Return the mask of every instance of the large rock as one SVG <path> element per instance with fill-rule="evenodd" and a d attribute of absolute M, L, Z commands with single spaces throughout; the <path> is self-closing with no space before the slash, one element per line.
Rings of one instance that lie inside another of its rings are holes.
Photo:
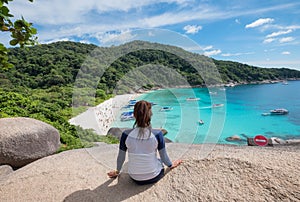
<path fill-rule="evenodd" d="M 10 165 L 15 168 L 21 167 L 36 160 L 54 153 L 57 151 L 60 145 L 60 136 L 58 130 L 52 126 L 44 122 L 29 118 L 17 117 L 19 118 L 6 118 L 0 119 L 0 164 L 6 164 Z"/>
<path fill-rule="evenodd" d="M 109 129 L 107 133 L 107 135 L 110 135 L 115 137 L 119 139 L 120 141 L 123 131 L 130 129 L 131 128 L 123 128 L 113 127 Z"/>
<path fill-rule="evenodd" d="M 185 160 L 180 166 L 172 170 L 166 169 L 166 174 L 157 184 L 140 186 L 134 183 L 126 172 L 122 172 L 117 179 L 109 179 L 106 173 L 115 168 L 118 149 L 117 145 L 105 145 L 101 144 L 97 147 L 66 151 L 40 159 L 8 175 L 4 179 L 0 179 L 0 202 L 41 202 L 86 202 L 106 202 L 123 201 L 127 202 L 156 201 L 272 201 L 299 201 L 299 181 L 300 171 L 299 167 L 300 157 L 299 147 L 295 146 L 293 151 L 287 150 L 283 147 L 276 148 L 250 147 L 230 145 L 214 145 L 208 144 L 194 145 L 171 143 L 167 145 L 168 154 L 172 161 L 179 158 Z M 209 156 L 203 159 L 200 155 L 205 151 L 209 151 L 213 148 Z M 115 162 L 107 164 L 108 161 Z M 180 155 L 177 150 L 181 150 Z"/>

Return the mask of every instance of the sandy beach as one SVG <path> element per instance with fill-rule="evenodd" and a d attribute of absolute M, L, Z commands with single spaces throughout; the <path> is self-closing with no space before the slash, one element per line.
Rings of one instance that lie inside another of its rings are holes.
<path fill-rule="evenodd" d="M 114 97 L 107 100 L 100 104 L 95 107 L 92 107 L 87 110 L 83 113 L 69 120 L 70 123 L 74 125 L 80 125 L 82 128 L 87 129 L 93 129 L 97 134 L 102 135 L 106 135 L 113 121 L 117 118 L 118 118 L 119 112 L 125 105 L 127 105 L 130 100 L 135 99 L 142 94 L 125 94 L 123 95 L 117 95 Z"/>

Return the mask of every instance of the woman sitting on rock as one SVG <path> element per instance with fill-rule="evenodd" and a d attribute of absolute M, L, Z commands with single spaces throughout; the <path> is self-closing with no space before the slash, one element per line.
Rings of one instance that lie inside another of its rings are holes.
<path fill-rule="evenodd" d="M 151 128 L 151 115 L 152 117 L 151 103 L 142 100 L 136 103 L 134 107 L 134 113 L 135 121 L 133 129 L 124 131 L 122 134 L 119 147 L 119 151 L 117 161 L 117 170 L 111 171 L 107 173 L 109 177 L 114 178 L 118 176 L 120 172 L 126 156 L 126 152 L 128 149 L 128 172 L 131 178 L 138 184 L 147 184 L 154 183 L 161 179 L 164 175 L 164 168 L 163 163 L 171 169 L 176 167 L 183 161 L 177 160 L 172 163 L 169 158 L 166 151 L 164 138 L 162 132 L 159 130 L 155 130 Z M 157 150 L 159 153 L 160 159 L 157 158 Z"/>

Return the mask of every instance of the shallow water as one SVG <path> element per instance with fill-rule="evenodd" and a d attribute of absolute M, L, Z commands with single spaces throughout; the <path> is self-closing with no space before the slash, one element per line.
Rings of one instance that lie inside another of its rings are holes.
<path fill-rule="evenodd" d="M 267 137 L 278 137 L 285 139 L 300 138 L 300 81 L 289 81 L 288 86 L 281 83 L 271 84 L 245 85 L 225 88 L 190 88 L 170 89 L 153 91 L 136 98 L 139 100 L 143 99 L 158 104 L 153 106 L 153 113 L 152 122 L 153 128 L 165 128 L 168 132 L 167 137 L 175 142 L 196 143 L 205 143 L 246 144 L 246 137 L 252 137 L 261 134 Z M 288 115 L 274 115 L 262 116 L 262 113 L 267 113 L 274 108 L 284 108 L 290 111 Z M 113 126 L 122 127 L 132 127 L 134 121 L 121 122 L 118 118 L 113 124 Z M 224 140 L 231 135 L 239 135 L 244 141 L 232 143 Z M 171 111 L 161 112 L 160 108 L 164 106 L 169 106 L 173 108 Z M 191 101 L 185 100 L 190 97 L 200 98 L 200 100 Z M 212 107 L 213 104 L 221 104 L 225 105 L 220 107 Z M 204 124 L 199 124 L 199 119 L 203 120 Z"/>

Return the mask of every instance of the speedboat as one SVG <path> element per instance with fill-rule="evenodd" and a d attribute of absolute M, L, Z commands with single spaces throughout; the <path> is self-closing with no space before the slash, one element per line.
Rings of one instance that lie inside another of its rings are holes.
<path fill-rule="evenodd" d="M 165 107 L 161 107 L 160 111 L 169 111 L 173 110 L 173 108 L 169 106 L 163 106 Z"/>
<path fill-rule="evenodd" d="M 213 104 L 212 106 L 213 108 L 218 107 L 223 107 L 225 105 L 223 104 Z"/>
<path fill-rule="evenodd" d="M 195 97 L 190 97 L 185 99 L 188 101 L 197 101 L 201 99 L 199 98 L 195 98 L 197 97 L 193 98 Z"/>
<path fill-rule="evenodd" d="M 203 120 L 199 120 L 198 122 L 201 126 L 202 124 L 203 126 L 204 122 Z"/>
<path fill-rule="evenodd" d="M 122 113 L 120 118 L 122 122 L 123 121 L 127 121 L 135 119 L 134 118 L 133 111 L 127 111 L 129 112 L 124 112 Z"/>
<path fill-rule="evenodd" d="M 285 115 L 289 113 L 289 111 L 288 110 L 283 108 L 279 108 L 279 109 L 270 110 L 270 114 L 273 115 Z"/>

